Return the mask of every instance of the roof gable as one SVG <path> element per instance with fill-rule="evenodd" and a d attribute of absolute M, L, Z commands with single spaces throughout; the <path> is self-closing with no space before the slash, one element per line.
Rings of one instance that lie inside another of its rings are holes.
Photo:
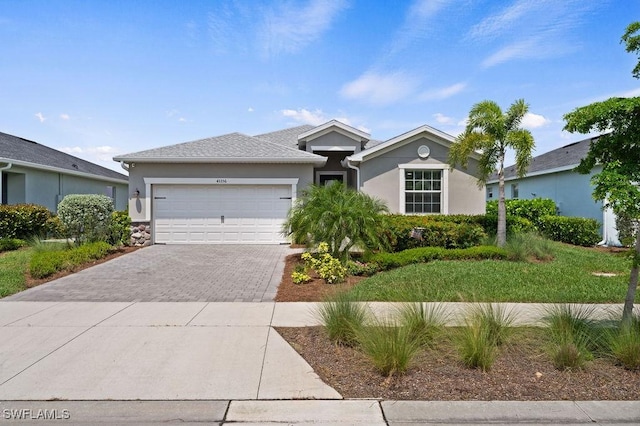
<path fill-rule="evenodd" d="M 238 133 L 231 133 L 225 135 L 176 144 L 114 157 L 115 161 L 134 162 L 180 162 L 187 163 L 220 162 L 258 163 L 262 162 L 285 163 L 303 163 L 324 164 L 327 158 L 266 140 Z"/>
<path fill-rule="evenodd" d="M 349 161 L 360 162 L 368 160 L 384 154 L 408 143 L 414 140 L 419 136 L 424 135 L 428 136 L 432 140 L 448 148 L 456 141 L 453 136 L 441 131 L 427 125 L 423 125 L 410 131 L 383 142 L 377 144 L 361 152 L 348 157 Z"/>
<path fill-rule="evenodd" d="M 0 132 L 0 161 L 13 163 L 28 167 L 32 167 L 52 170 L 53 169 L 73 174 L 86 176 L 91 175 L 97 178 L 105 178 L 113 180 L 127 181 L 129 177 L 115 171 L 68 154 L 54 149 L 30 140 Z"/>
<path fill-rule="evenodd" d="M 309 141 L 334 131 L 344 135 L 362 144 L 368 142 L 370 139 L 370 135 L 360 130 L 345 124 L 337 120 L 332 120 L 328 122 L 313 128 L 298 135 L 298 145 L 302 147 Z"/>
<path fill-rule="evenodd" d="M 271 132 L 253 136 L 260 139 L 268 140 L 267 141 L 287 146 L 291 148 L 298 148 L 298 136 L 303 133 L 315 128 L 311 125 L 302 125 L 300 126 L 294 127 L 272 132 Z"/>

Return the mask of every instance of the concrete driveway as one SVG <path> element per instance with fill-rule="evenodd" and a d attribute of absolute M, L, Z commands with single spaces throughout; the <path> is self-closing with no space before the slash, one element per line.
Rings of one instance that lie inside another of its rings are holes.
<path fill-rule="evenodd" d="M 119 257 L 112 260 L 3 299 L 7 301 L 88 301 L 111 302 L 260 302 L 273 300 L 282 277 L 285 256 L 295 252 L 287 246 L 281 245 L 154 245 Z"/>

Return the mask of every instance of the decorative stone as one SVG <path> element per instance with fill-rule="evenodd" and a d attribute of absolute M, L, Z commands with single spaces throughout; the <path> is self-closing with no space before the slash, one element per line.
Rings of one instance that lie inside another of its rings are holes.
<path fill-rule="evenodd" d="M 140 224 L 139 226 L 138 224 L 138 230 L 141 231 L 145 231 L 146 227 L 144 224 Z"/>
<path fill-rule="evenodd" d="M 139 232 L 137 232 L 133 234 L 132 233 L 131 238 L 138 239 L 142 238 L 144 236 Z"/>

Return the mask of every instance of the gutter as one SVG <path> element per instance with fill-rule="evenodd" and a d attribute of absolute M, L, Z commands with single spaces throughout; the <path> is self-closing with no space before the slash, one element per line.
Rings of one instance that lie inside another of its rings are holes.
<path fill-rule="evenodd" d="M 343 167 L 345 166 L 356 171 L 356 187 L 358 192 L 360 192 L 360 170 L 358 166 L 352 165 L 351 161 L 348 156 L 342 161 L 341 160 L 341 164 Z"/>
<path fill-rule="evenodd" d="M 12 160 L 5 158 L 0 158 L 0 162 L 4 162 L 9 164 L 12 166 L 21 166 L 59 173 L 61 173 L 83 177 L 95 180 L 105 181 L 115 183 L 128 184 L 128 180 L 109 177 L 107 176 L 103 176 L 85 172 L 75 171 L 57 167 L 49 166 L 18 160 Z"/>

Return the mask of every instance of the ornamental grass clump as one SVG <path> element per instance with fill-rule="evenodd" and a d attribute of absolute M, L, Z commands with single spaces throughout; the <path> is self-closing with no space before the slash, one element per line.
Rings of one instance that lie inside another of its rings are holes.
<path fill-rule="evenodd" d="M 460 331 L 457 344 L 459 353 L 464 365 L 470 368 L 478 368 L 484 371 L 490 370 L 497 356 L 498 348 L 505 343 L 511 332 L 515 317 L 512 312 L 501 307 L 490 304 L 478 304 L 471 308 L 465 319 L 465 324 Z"/>
<path fill-rule="evenodd" d="M 616 327 L 610 330 L 607 335 L 607 341 L 610 352 L 612 356 L 618 364 L 629 370 L 640 370 L 640 316 L 634 315 L 628 320 L 623 321 Z"/>
<path fill-rule="evenodd" d="M 357 343 L 357 333 L 364 325 L 368 318 L 368 311 L 365 305 L 357 302 L 344 293 L 339 293 L 328 300 L 322 303 L 318 309 L 317 314 L 330 340 L 338 344 L 348 346 L 355 346 Z"/>
<path fill-rule="evenodd" d="M 429 346 L 433 345 L 434 341 L 442 332 L 447 322 L 448 316 L 442 304 L 427 304 L 419 302 L 415 303 L 404 303 L 398 310 L 398 316 L 403 327 L 407 328 L 410 336 L 422 346 Z"/>
<path fill-rule="evenodd" d="M 547 314 L 543 320 L 548 328 L 551 341 L 550 352 L 555 367 L 560 370 L 577 370 L 584 369 L 587 362 L 593 359 L 593 352 L 602 347 L 603 330 L 593 318 L 594 306 L 562 304 L 547 309 Z"/>
<path fill-rule="evenodd" d="M 390 377 L 397 374 L 402 374 L 406 372 L 410 366 L 415 356 L 419 351 L 422 343 L 416 337 L 413 330 L 406 326 L 397 323 L 391 320 L 384 321 L 377 321 L 371 325 L 364 328 L 360 328 L 356 334 L 359 345 L 362 351 L 371 361 L 379 372 L 385 376 Z"/>
<path fill-rule="evenodd" d="M 507 250 L 509 259 L 515 261 L 529 261 L 533 260 L 540 261 L 548 261 L 553 260 L 555 256 L 553 242 L 533 232 L 515 233 L 508 238 L 505 248 Z"/>

